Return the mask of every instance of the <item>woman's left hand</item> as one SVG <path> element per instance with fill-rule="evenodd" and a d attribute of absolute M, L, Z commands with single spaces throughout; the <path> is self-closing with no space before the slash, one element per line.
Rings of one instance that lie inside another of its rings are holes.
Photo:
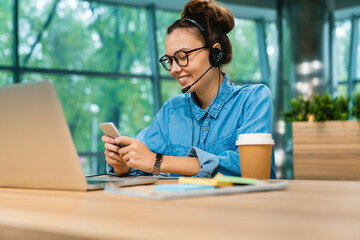
<path fill-rule="evenodd" d="M 117 138 L 116 137 L 115 142 L 120 145 L 126 145 L 120 148 L 118 152 L 127 166 L 149 173 L 153 173 L 153 168 L 156 156 L 157 155 L 153 152 L 143 143 L 140 140 L 124 136 L 121 136 Z"/>

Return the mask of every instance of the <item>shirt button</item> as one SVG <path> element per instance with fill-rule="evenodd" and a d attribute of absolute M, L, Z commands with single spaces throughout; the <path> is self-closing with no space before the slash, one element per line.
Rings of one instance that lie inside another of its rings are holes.
<path fill-rule="evenodd" d="M 208 129 L 205 127 L 204 130 L 205 131 Z"/>

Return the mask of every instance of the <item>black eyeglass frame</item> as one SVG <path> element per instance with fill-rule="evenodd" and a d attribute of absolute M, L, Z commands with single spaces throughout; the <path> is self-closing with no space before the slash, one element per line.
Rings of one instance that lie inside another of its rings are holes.
<path fill-rule="evenodd" d="M 208 48 L 208 46 L 202 46 L 204 47 L 197 48 L 190 50 L 186 51 L 182 50 L 176 51 L 173 56 L 171 56 L 165 55 L 160 58 L 159 61 L 164 68 L 168 71 L 171 71 L 173 60 L 175 60 L 175 61 L 178 65 L 182 67 L 186 67 L 188 65 L 189 61 L 189 53 L 200 50 L 201 49 Z M 180 52 L 181 52 L 185 53 L 186 57 L 186 64 L 181 65 L 179 62 L 178 58 L 175 58 L 175 56 Z M 164 62 L 168 60 L 169 59 L 171 59 L 171 61 L 169 64 L 169 69 Z"/>

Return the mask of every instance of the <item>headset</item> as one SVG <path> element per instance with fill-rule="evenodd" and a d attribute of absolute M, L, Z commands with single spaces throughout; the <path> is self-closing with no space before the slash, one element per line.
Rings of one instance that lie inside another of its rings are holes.
<path fill-rule="evenodd" d="M 205 39 L 210 51 L 209 60 L 212 67 L 219 67 L 221 64 L 223 60 L 223 55 L 222 51 L 218 48 L 214 48 L 213 49 L 212 44 L 206 33 L 204 29 L 199 23 L 192 19 L 184 17 L 182 19 L 192 23 L 194 25 L 201 31 Z"/>
<path fill-rule="evenodd" d="M 194 20 L 189 18 L 184 17 L 182 19 L 191 23 L 197 27 L 202 33 L 207 43 L 209 50 L 210 54 L 209 55 L 209 60 L 211 65 L 195 82 L 188 86 L 187 86 L 181 90 L 183 94 L 184 93 L 185 93 L 203 77 L 211 68 L 215 67 L 219 67 L 223 61 L 223 54 L 221 50 L 217 48 L 213 48 L 209 38 L 208 37 L 203 27 L 198 23 Z"/>

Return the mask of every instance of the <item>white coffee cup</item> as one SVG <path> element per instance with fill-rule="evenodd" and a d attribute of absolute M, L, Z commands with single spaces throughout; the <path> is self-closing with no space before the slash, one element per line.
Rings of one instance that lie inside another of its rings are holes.
<path fill-rule="evenodd" d="M 242 177 L 250 178 L 265 179 L 270 179 L 271 168 L 272 152 L 272 148 L 274 144 L 271 134 L 265 133 L 254 133 L 250 134 L 239 134 L 236 143 L 238 147 L 240 160 L 241 172 Z"/>

